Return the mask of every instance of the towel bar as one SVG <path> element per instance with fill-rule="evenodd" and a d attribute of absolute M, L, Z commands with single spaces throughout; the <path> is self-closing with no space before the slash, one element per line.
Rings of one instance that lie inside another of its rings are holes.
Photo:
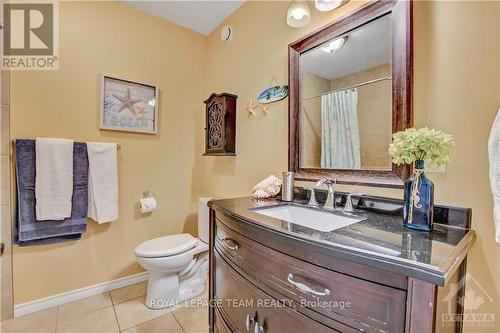
<path fill-rule="evenodd" d="M 119 148 L 120 150 L 121 146 L 120 144 L 116 144 L 118 150 Z M 17 139 L 13 139 L 12 142 L 12 144 L 15 144 Z"/>

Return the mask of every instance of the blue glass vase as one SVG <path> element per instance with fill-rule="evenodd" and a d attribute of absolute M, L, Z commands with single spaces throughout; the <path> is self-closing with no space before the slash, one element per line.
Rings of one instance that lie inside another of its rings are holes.
<path fill-rule="evenodd" d="M 426 176 L 424 172 L 424 161 L 418 159 L 415 163 L 413 174 L 405 181 L 404 190 L 404 207 L 403 214 L 404 226 L 408 228 L 425 231 L 431 231 L 433 226 L 434 198 L 434 184 Z"/>

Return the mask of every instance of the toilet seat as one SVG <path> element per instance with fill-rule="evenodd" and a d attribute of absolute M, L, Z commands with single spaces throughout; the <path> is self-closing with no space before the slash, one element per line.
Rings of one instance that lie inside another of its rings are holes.
<path fill-rule="evenodd" d="M 146 258 L 156 258 L 173 256 L 182 253 L 189 251 L 197 245 L 198 240 L 189 234 L 186 233 L 182 234 L 178 234 L 161 237 L 149 240 L 141 244 L 135 248 L 135 252 L 136 256 Z"/>

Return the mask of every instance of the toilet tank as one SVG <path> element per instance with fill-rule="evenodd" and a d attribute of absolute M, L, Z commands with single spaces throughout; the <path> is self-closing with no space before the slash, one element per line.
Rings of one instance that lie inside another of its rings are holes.
<path fill-rule="evenodd" d="M 207 205 L 208 202 L 214 198 L 205 197 L 201 197 L 203 198 L 199 198 L 198 219 L 198 235 L 199 239 L 206 243 L 208 243 L 209 230 L 209 209 Z"/>

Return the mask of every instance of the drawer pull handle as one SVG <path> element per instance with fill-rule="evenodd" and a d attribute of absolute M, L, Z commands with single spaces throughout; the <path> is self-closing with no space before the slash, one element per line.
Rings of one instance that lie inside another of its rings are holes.
<path fill-rule="evenodd" d="M 331 294 L 330 290 L 326 288 L 325 287 L 324 292 L 320 292 L 316 291 L 304 284 L 297 282 L 293 281 L 294 276 L 290 273 L 289 272 L 287 281 L 300 290 L 307 293 L 318 296 L 327 296 Z"/>
<path fill-rule="evenodd" d="M 262 326 L 257 323 L 256 322 L 254 329 L 254 333 L 264 333 L 264 330 Z"/>
<path fill-rule="evenodd" d="M 251 327 L 255 322 L 254 318 L 249 315 L 250 314 L 247 314 L 245 322 L 245 324 L 247 332 L 250 332 Z"/>
<path fill-rule="evenodd" d="M 231 250 L 238 250 L 239 248 L 238 244 L 233 240 L 230 238 L 222 238 L 221 240 L 226 243 L 227 248 Z M 232 246 L 227 243 L 233 243 L 234 245 Z"/>

